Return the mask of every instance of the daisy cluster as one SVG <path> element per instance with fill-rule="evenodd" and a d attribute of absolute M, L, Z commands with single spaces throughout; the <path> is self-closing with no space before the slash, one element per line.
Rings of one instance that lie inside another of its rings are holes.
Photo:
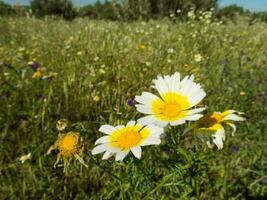
<path fill-rule="evenodd" d="M 121 161 L 131 152 L 136 158 L 140 159 L 142 152 L 141 146 L 154 145 L 160 145 L 162 136 L 168 126 L 178 126 L 183 124 L 190 123 L 184 131 L 184 134 L 190 132 L 199 136 L 211 149 L 215 144 L 218 149 L 222 149 L 225 138 L 225 132 L 224 125 L 228 125 L 233 129 L 232 136 L 236 130 L 236 127 L 232 121 L 242 121 L 246 119 L 240 116 L 244 113 L 233 110 L 227 110 L 223 112 L 213 112 L 203 115 L 202 112 L 208 108 L 201 103 L 206 95 L 201 85 L 195 82 L 193 75 L 184 77 L 182 80 L 179 73 L 177 72 L 171 75 L 159 76 L 153 82 L 152 88 L 157 91 L 157 95 L 146 91 L 142 92 L 140 96 L 135 96 L 135 102 L 131 101 L 129 105 L 135 105 L 136 110 L 144 116 L 134 121 L 130 121 L 125 125 L 120 125 L 114 126 L 106 124 L 101 126 L 99 131 L 105 135 L 96 140 L 95 146 L 92 151 L 92 155 L 103 153 L 104 160 L 114 156 L 116 161 Z M 67 126 L 67 119 L 58 120 L 56 128 L 59 132 L 58 138 L 54 145 L 51 146 L 47 152 L 48 155 L 53 149 L 58 151 L 57 159 L 54 165 L 56 167 L 62 158 L 64 162 L 64 171 L 67 172 L 70 160 L 74 158 L 86 167 L 87 166 L 81 156 L 82 156 L 84 145 L 83 139 L 78 132 L 71 131 L 67 132 L 65 130 Z M 31 159 L 29 154 L 20 159 L 23 163 L 26 159 Z"/>
<path fill-rule="evenodd" d="M 233 128 L 233 135 L 237 127 L 233 123 L 233 121 L 242 121 L 246 119 L 238 115 L 244 114 L 233 110 L 227 110 L 223 112 L 215 112 L 203 115 L 202 112 L 208 108 L 201 104 L 202 100 L 205 98 L 206 94 L 201 85 L 195 82 L 193 75 L 184 77 L 182 80 L 179 73 L 177 72 L 171 75 L 159 76 L 153 82 L 152 88 L 153 88 L 157 91 L 157 95 L 149 92 L 144 91 L 140 96 L 135 96 L 135 106 L 138 112 L 139 112 L 145 115 L 136 121 L 130 121 L 125 125 L 112 126 L 107 124 L 100 127 L 99 131 L 105 135 L 95 142 L 95 146 L 92 152 L 93 155 L 103 153 L 103 159 L 107 159 L 114 155 L 116 161 L 123 160 L 130 151 L 137 159 L 141 158 L 141 146 L 152 145 L 157 145 L 161 143 L 161 137 L 164 131 L 167 126 L 178 126 L 188 122 L 192 122 L 184 132 L 185 133 L 192 131 L 197 134 L 201 135 L 203 140 L 207 143 L 208 147 L 213 147 L 213 142 L 217 147 L 218 149 L 222 149 L 225 138 L 225 133 L 224 124 Z"/>

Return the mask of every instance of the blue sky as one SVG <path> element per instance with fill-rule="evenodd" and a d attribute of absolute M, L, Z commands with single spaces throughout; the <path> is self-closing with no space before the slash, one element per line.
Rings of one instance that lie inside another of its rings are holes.
<path fill-rule="evenodd" d="M 248 9 L 254 11 L 267 11 L 267 0 L 219 0 L 219 2 L 220 6 L 224 6 L 232 4 L 235 4 L 240 5 L 246 9 Z"/>
<path fill-rule="evenodd" d="M 96 2 L 98 0 L 72 0 L 72 2 L 76 5 L 83 5 L 92 4 Z M 31 0 L 3 0 L 4 2 L 12 4 L 18 3 L 18 2 L 23 5 L 28 5 Z"/>
<path fill-rule="evenodd" d="M 219 0 L 219 4 L 221 7 L 232 4 L 236 4 L 242 6 L 246 9 L 248 9 L 254 11 L 267 11 L 267 0 Z M 76 5 L 83 5 L 92 4 L 97 1 L 95 0 L 73 0 L 73 3 Z M 29 4 L 30 0 L 5 0 L 3 1 L 12 4 L 16 4 L 14 3 L 18 2 L 21 4 Z"/>

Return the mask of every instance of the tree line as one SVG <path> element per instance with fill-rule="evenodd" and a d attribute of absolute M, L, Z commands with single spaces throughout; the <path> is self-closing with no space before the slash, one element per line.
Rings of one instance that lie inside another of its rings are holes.
<path fill-rule="evenodd" d="M 165 17 L 176 17 L 182 20 L 186 19 L 187 14 L 192 8 L 196 13 L 210 10 L 212 7 L 214 10 L 215 17 L 222 19 L 223 18 L 227 18 L 235 21 L 237 15 L 248 16 L 253 20 L 258 20 L 267 22 L 267 12 L 262 12 L 254 13 L 244 9 L 236 5 L 232 5 L 222 8 L 218 8 L 218 0 L 111 0 L 103 2 L 98 1 L 93 5 L 89 5 L 81 7 L 75 7 L 71 0 L 32 0 L 29 6 L 19 6 L 17 5 L 13 6 L 6 4 L 2 1 L 0 1 L 0 16 L 9 15 L 32 15 L 41 18 L 48 15 L 58 16 L 68 20 L 71 20 L 77 17 L 88 17 L 94 19 L 119 20 L 140 20 L 157 19 Z"/>

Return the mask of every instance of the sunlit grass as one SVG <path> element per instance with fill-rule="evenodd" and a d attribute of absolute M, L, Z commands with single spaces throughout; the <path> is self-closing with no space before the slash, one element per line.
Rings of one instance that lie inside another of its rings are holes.
<path fill-rule="evenodd" d="M 201 22 L 173 23 L 168 20 L 130 23 L 120 22 L 92 21 L 85 19 L 77 19 L 72 22 L 50 19 L 42 20 L 23 18 L 0 18 L 0 95 L 0 127 L 1 133 L 0 198 L 51 199 L 178 199 L 226 199 L 263 198 L 267 191 L 266 182 L 266 125 L 267 103 L 266 92 L 267 62 L 266 58 L 267 48 L 267 25 L 259 23 L 250 25 L 242 20 L 237 24 L 225 24 Z M 100 156 L 92 156 L 91 151 L 97 138 L 103 136 L 98 130 L 102 124 L 124 124 L 139 117 L 134 107 L 127 102 L 143 91 L 153 91 L 150 87 L 152 81 L 158 75 L 170 74 L 179 71 L 183 76 L 193 74 L 203 87 L 207 95 L 203 103 L 211 111 L 233 109 L 244 112 L 247 120 L 239 124 L 235 136 L 231 137 L 230 130 L 222 150 L 210 149 L 196 138 L 182 135 L 185 125 L 169 129 L 166 138 L 162 140 L 162 144 L 153 148 L 145 147 L 140 160 L 135 159 L 132 155 L 127 156 L 123 162 L 115 162 L 113 158 L 103 162 Z M 69 131 L 79 132 L 85 141 L 83 158 L 88 167 L 87 169 L 74 160 L 66 176 L 61 168 L 53 168 L 57 153 L 45 157 L 47 149 L 58 139 L 56 124 L 59 119 L 68 119 Z M 42 70 L 38 77 L 34 76 L 37 71 L 31 64 L 37 62 Z M 30 151 L 32 156 L 22 164 L 19 160 L 22 155 L 27 155 Z"/>

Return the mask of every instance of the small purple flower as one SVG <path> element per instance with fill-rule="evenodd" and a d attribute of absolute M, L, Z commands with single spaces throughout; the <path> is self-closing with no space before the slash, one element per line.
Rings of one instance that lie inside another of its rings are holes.
<path fill-rule="evenodd" d="M 39 68 L 39 64 L 36 62 L 32 62 L 30 65 L 33 70 L 35 71 Z"/>
<path fill-rule="evenodd" d="M 131 98 L 130 97 L 127 101 L 127 104 L 130 106 L 134 106 L 134 100 Z"/>
<path fill-rule="evenodd" d="M 233 146 L 232 148 L 232 152 L 235 153 L 237 153 L 239 151 L 239 147 L 237 146 Z"/>

